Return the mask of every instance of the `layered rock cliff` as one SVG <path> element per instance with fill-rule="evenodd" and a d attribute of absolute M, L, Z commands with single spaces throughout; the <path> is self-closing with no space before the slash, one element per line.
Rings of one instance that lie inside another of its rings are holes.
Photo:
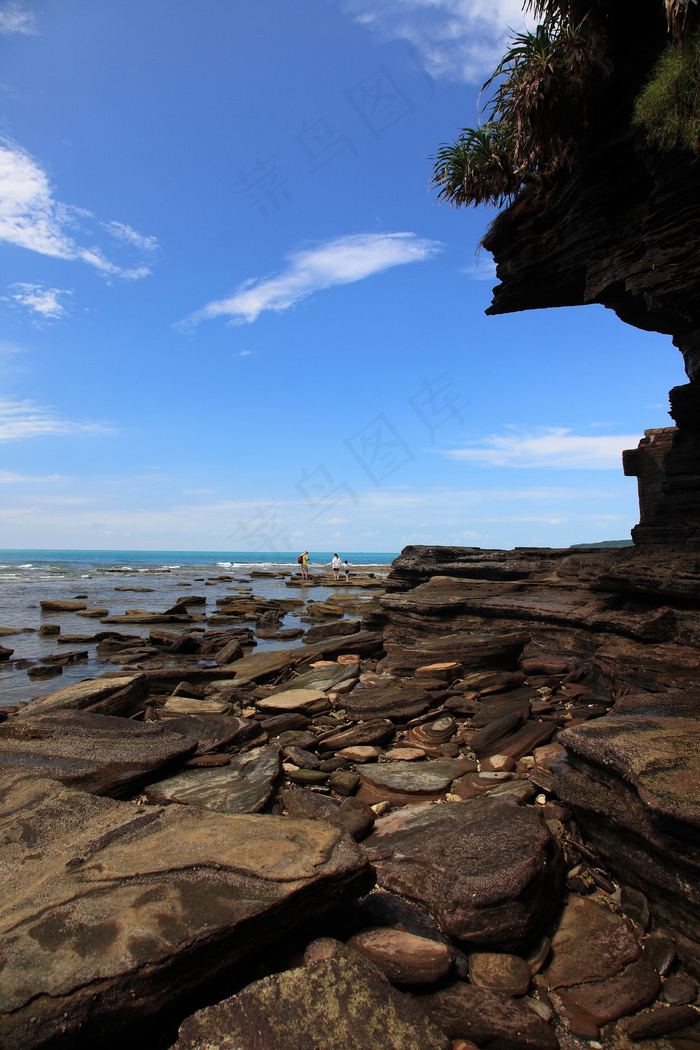
<path fill-rule="evenodd" d="M 577 168 L 546 190 L 540 186 L 527 188 L 496 219 L 482 242 L 496 259 L 498 280 L 489 314 L 498 314 L 523 310 L 597 303 L 612 309 L 625 322 L 639 328 L 669 334 L 682 353 L 690 382 L 671 391 L 671 414 L 678 427 L 662 440 L 647 434 L 638 451 L 626 458 L 625 471 L 640 478 L 641 522 L 632 535 L 636 543 L 665 543 L 700 539 L 700 292 L 700 160 L 682 149 L 665 154 L 647 145 L 643 133 L 631 125 L 632 106 L 668 39 L 662 7 L 656 0 L 626 1 L 595 7 L 588 17 L 600 19 L 615 72 L 601 88 L 601 102 L 595 126 L 582 133 L 586 140 Z"/>

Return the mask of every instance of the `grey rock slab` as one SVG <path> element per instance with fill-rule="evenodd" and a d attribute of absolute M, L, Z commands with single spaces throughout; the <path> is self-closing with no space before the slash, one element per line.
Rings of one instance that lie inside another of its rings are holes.
<path fill-rule="evenodd" d="M 403 795 L 436 798 L 448 791 L 453 781 L 467 772 L 470 767 L 470 763 L 460 760 L 438 760 L 415 762 L 390 761 L 361 768 L 359 774 L 363 787 L 381 795 L 386 793 Z"/>
<path fill-rule="evenodd" d="M 230 764 L 224 767 L 186 771 L 148 786 L 145 793 L 149 801 L 156 803 L 176 803 L 201 807 L 226 814 L 256 813 L 261 810 L 271 795 L 274 781 L 280 771 L 280 756 L 276 747 L 260 747 L 231 758 Z"/>
<path fill-rule="evenodd" d="M 223 665 L 220 670 L 235 677 L 236 685 L 258 682 L 278 675 L 287 670 L 293 669 L 301 657 L 302 653 L 306 656 L 306 650 L 289 649 L 285 650 L 273 650 L 247 655 L 227 665 Z"/>
<path fill-rule="evenodd" d="M 175 733 L 196 739 L 197 743 L 196 755 L 200 755 L 219 750 L 240 745 L 260 734 L 259 724 L 251 719 L 223 716 L 203 716 L 195 715 L 167 719 L 164 725 L 168 732 Z"/>
<path fill-rule="evenodd" d="M 450 1041 L 417 1003 L 392 987 L 379 970 L 356 953 L 345 947 L 344 953 L 256 981 L 237 995 L 197 1013 L 182 1024 L 177 1042 L 171 1050 L 299 1050 L 367 1050 L 372 1047 L 390 1050 L 449 1050 Z"/>
<path fill-rule="evenodd" d="M 313 626 L 307 631 L 304 640 L 304 644 L 310 644 L 330 638 L 353 635 L 359 632 L 361 628 L 361 621 L 345 619 L 333 623 L 321 624 Z"/>
<path fill-rule="evenodd" d="M 63 783 L 98 795 L 119 794 L 164 766 L 171 766 L 183 761 L 196 750 L 196 740 L 191 737 L 169 733 L 163 724 L 155 722 L 146 723 L 88 712 L 56 710 L 28 719 L 11 719 L 0 725 L 0 773 L 24 773 L 32 776 L 49 777 Z"/>
<path fill-rule="evenodd" d="M 51 1045 L 87 1048 L 103 1044 L 105 1034 L 126 1026 L 146 1023 L 161 1011 L 177 1009 L 184 995 L 199 994 L 252 952 L 329 907 L 355 899 L 372 887 L 373 875 L 358 847 L 340 826 L 328 822 L 271 816 L 227 815 L 189 806 L 146 807 L 89 795 L 45 778 L 0 777 L 0 837 L 3 844 L 3 906 L 0 915 L 0 957 L 4 965 L 0 1006 L 0 1031 L 7 1046 L 36 1050 Z"/>
<path fill-rule="evenodd" d="M 357 679 L 359 672 L 357 664 L 341 665 L 336 664 L 329 666 L 324 666 L 310 669 L 280 685 L 273 688 L 270 693 L 271 697 L 289 688 L 300 689 L 315 689 L 325 692 L 333 690 L 339 686 L 353 681 Z"/>
<path fill-rule="evenodd" d="M 537 812 L 508 797 L 483 797 L 465 802 L 408 806 L 379 819 L 363 846 L 376 869 L 379 886 L 426 909 L 439 921 L 444 932 L 475 947 L 517 952 L 522 945 L 543 934 L 561 899 L 563 872 L 560 850 Z"/>

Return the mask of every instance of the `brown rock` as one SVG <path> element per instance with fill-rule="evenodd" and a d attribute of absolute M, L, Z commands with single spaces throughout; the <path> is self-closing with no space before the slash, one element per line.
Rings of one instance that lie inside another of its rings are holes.
<path fill-rule="evenodd" d="M 453 1039 L 461 1038 L 472 1041 L 478 1045 L 491 1044 L 514 1050 L 557 1050 L 559 1044 L 553 1029 L 531 1010 L 510 998 L 463 982 L 459 982 L 423 1000 L 429 1016 Z"/>
<path fill-rule="evenodd" d="M 572 895 L 564 911 L 557 930 L 552 939 L 552 960 L 544 973 L 550 989 L 558 989 L 592 981 L 610 978 L 639 957 L 641 950 L 631 925 L 621 916 L 589 898 Z"/>
<path fill-rule="evenodd" d="M 364 931 L 350 938 L 348 945 L 369 958 L 393 983 L 414 984 L 431 983 L 445 977 L 454 963 L 454 950 L 446 944 L 399 930 L 381 927 Z"/>
<path fill-rule="evenodd" d="M 469 956 L 469 979 L 473 985 L 509 996 L 522 996 L 527 994 L 532 978 L 532 971 L 527 962 L 518 956 L 505 953 L 483 952 L 472 952 Z"/>
<path fill-rule="evenodd" d="M 344 830 L 331 823 L 270 816 L 228 816 L 188 806 L 148 807 L 91 796 L 46 779 L 23 776 L 1 778 L 4 912 L 0 928 L 0 948 L 4 962 L 0 1025 L 6 1045 L 33 1050 L 52 1044 L 99 1046 L 107 1033 L 152 1022 L 159 1012 L 178 1008 L 184 987 L 198 995 L 248 954 L 330 906 L 350 901 L 370 888 L 372 875 L 360 852 Z"/>
<path fill-rule="evenodd" d="M 389 1050 L 449 1050 L 449 1040 L 414 1001 L 394 989 L 376 967 L 358 953 L 345 946 L 343 953 L 319 958 L 303 968 L 290 970 L 253 983 L 236 996 L 199 1012 L 182 1024 L 178 1041 L 171 1050 L 200 1050 L 204 1047 L 236 1046 L 236 1050 L 303 1050 L 326 1047 L 336 1050 L 367 1050 L 368 1046 Z"/>
<path fill-rule="evenodd" d="M 476 801 L 406 807 L 378 820 L 372 835 L 365 840 L 364 848 L 376 868 L 378 885 L 427 909 L 439 921 L 445 933 L 475 947 L 482 945 L 509 951 L 541 934 L 558 904 L 563 875 L 559 849 L 536 813 L 507 798 L 487 797 Z"/>
<path fill-rule="evenodd" d="M 49 777 L 67 785 L 98 795 L 118 795 L 160 769 L 182 761 L 194 752 L 197 743 L 193 738 L 169 733 L 162 723 L 146 723 L 81 711 L 54 710 L 25 719 L 16 718 L 0 724 L 0 768 L 3 773 L 24 773 L 33 777 Z"/>

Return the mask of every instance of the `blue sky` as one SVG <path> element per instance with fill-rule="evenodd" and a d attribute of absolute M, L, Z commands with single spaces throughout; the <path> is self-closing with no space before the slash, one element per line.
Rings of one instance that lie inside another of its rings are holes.
<path fill-rule="evenodd" d="M 523 28 L 520 0 L 205 0 L 0 1 L 0 322 L 0 547 L 393 551 L 411 542 L 485 546 L 558 545 L 626 536 L 638 517 L 635 480 L 622 477 L 619 451 L 636 445 L 645 428 L 668 425 L 667 390 L 684 379 L 681 358 L 668 337 L 629 328 L 600 306 L 485 318 L 494 282 L 492 259 L 475 249 L 494 212 L 440 207 L 428 186 L 434 149 L 476 119 L 479 88 L 502 52 L 509 28 Z"/>

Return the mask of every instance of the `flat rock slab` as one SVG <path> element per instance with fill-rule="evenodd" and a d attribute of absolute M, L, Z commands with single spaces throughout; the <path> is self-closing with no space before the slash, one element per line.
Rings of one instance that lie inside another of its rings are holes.
<path fill-rule="evenodd" d="M 253 720 L 230 716 L 201 716 L 195 715 L 167 719 L 165 726 L 168 731 L 196 739 L 197 743 L 196 755 L 202 755 L 225 748 L 240 745 L 261 734 L 259 724 Z"/>
<path fill-rule="evenodd" d="M 399 646 L 386 642 L 387 656 L 380 665 L 382 670 L 391 670 L 397 673 L 409 673 L 432 662 L 458 662 L 468 669 L 481 668 L 511 670 L 517 670 L 517 661 L 524 647 L 531 640 L 528 634 L 513 633 L 501 635 L 477 635 L 464 633 L 432 637 L 413 645 Z"/>
<path fill-rule="evenodd" d="M 86 610 L 87 606 L 84 602 L 72 600 L 41 600 L 40 605 L 43 611 L 79 611 Z"/>
<path fill-rule="evenodd" d="M 407 720 L 418 716 L 427 711 L 431 703 L 431 695 L 420 682 L 398 680 L 382 686 L 366 686 L 358 685 L 343 703 L 348 717 L 353 720 L 358 721 L 376 718 L 391 718 L 397 720 Z"/>
<path fill-rule="evenodd" d="M 334 662 L 326 666 L 312 668 L 271 690 L 270 697 L 289 689 L 315 689 L 326 692 L 337 687 L 342 684 L 351 682 L 358 677 L 358 669 L 356 665 L 340 665 Z"/>
<path fill-rule="evenodd" d="M 337 752 L 347 747 L 351 747 L 384 743 L 395 734 L 395 727 L 390 720 L 379 719 L 364 722 L 352 728 L 333 733 L 319 741 L 319 750 L 324 751 L 332 751 Z"/>
<path fill-rule="evenodd" d="M 514 798 L 495 796 L 465 802 L 409 806 L 380 819 L 363 845 L 377 872 L 378 885 L 425 908 L 439 921 L 444 932 L 473 946 L 517 952 L 519 946 L 543 933 L 554 910 L 558 907 L 563 876 L 561 857 L 557 845 L 535 811 L 519 806 Z"/>
<path fill-rule="evenodd" d="M 549 987 L 556 990 L 582 983 L 610 978 L 640 956 L 641 948 L 631 925 L 626 919 L 600 904 L 582 896 L 572 895 L 552 940 L 552 959 L 545 973 Z"/>
<path fill-rule="evenodd" d="M 230 764 L 224 767 L 186 771 L 151 785 L 146 790 L 146 797 L 153 803 L 175 803 L 197 806 L 227 814 L 256 813 L 262 809 L 272 793 L 273 783 L 280 770 L 280 753 L 275 747 L 261 747 L 231 758 Z"/>
<path fill-rule="evenodd" d="M 179 763 L 194 753 L 197 745 L 193 738 L 169 733 L 163 724 L 155 722 L 147 723 L 82 711 L 58 711 L 36 715 L 30 719 L 10 719 L 0 725 L 0 772 L 52 778 L 65 784 L 97 795 L 120 794 L 162 767 Z"/>
<path fill-rule="evenodd" d="M 635 789 L 644 805 L 658 817 L 679 820 L 700 828 L 700 722 L 696 719 L 671 717 L 609 716 L 564 731 L 557 738 L 568 750 L 590 762 L 613 771 Z"/>
<path fill-rule="evenodd" d="M 260 712 L 273 714 L 291 711 L 298 711 L 302 713 L 312 712 L 317 708 L 319 700 L 326 700 L 325 693 L 318 689 L 298 688 L 294 687 L 275 694 L 267 698 L 256 701 L 256 706 Z"/>
<path fill-rule="evenodd" d="M 307 1050 L 367 1050 L 372 1047 L 390 1050 L 449 1050 L 450 1041 L 418 1004 L 392 987 L 376 968 L 358 954 L 345 949 L 345 953 L 254 982 L 237 995 L 195 1014 L 181 1025 L 178 1041 L 171 1050 Z"/>
<path fill-rule="evenodd" d="M 307 650 L 290 649 L 286 650 L 271 650 L 264 652 L 250 654 L 222 667 L 221 671 L 235 677 L 236 685 L 241 685 L 249 683 L 263 681 L 268 678 L 273 677 L 293 668 L 300 658 L 302 652 L 306 655 Z"/>
<path fill-rule="evenodd" d="M 19 717 L 26 718 L 57 709 L 82 710 L 96 710 L 100 713 L 118 715 L 124 713 L 131 713 L 147 693 L 146 678 L 144 674 L 87 680 L 58 690 L 37 698 L 20 711 Z"/>
<path fill-rule="evenodd" d="M 205 987 L 253 951 L 330 906 L 354 899 L 371 888 L 372 873 L 359 849 L 342 827 L 323 821 L 252 815 L 231 816 L 187 806 L 148 807 L 89 795 L 45 778 L 0 777 L 0 833 L 3 843 L 3 906 L 0 918 L 0 957 L 4 965 L 0 1009 L 0 1028 L 7 1046 L 36 1050 L 49 1044 L 97 1046 L 118 1027 L 147 1022 L 161 1008 L 176 1007 L 183 994 Z"/>
<path fill-rule="evenodd" d="M 428 799 L 435 800 L 443 796 L 449 789 L 453 781 L 465 774 L 470 767 L 470 763 L 460 760 L 438 760 L 423 761 L 414 764 L 401 761 L 390 761 L 364 768 L 360 771 L 361 788 L 359 797 L 371 804 L 384 800 L 423 802 Z"/>
<path fill-rule="evenodd" d="M 304 644 L 309 644 L 335 637 L 349 636 L 358 633 L 361 628 L 361 621 L 347 619 L 338 621 L 333 623 L 321 624 L 313 626 L 307 631 L 304 640 Z"/>

